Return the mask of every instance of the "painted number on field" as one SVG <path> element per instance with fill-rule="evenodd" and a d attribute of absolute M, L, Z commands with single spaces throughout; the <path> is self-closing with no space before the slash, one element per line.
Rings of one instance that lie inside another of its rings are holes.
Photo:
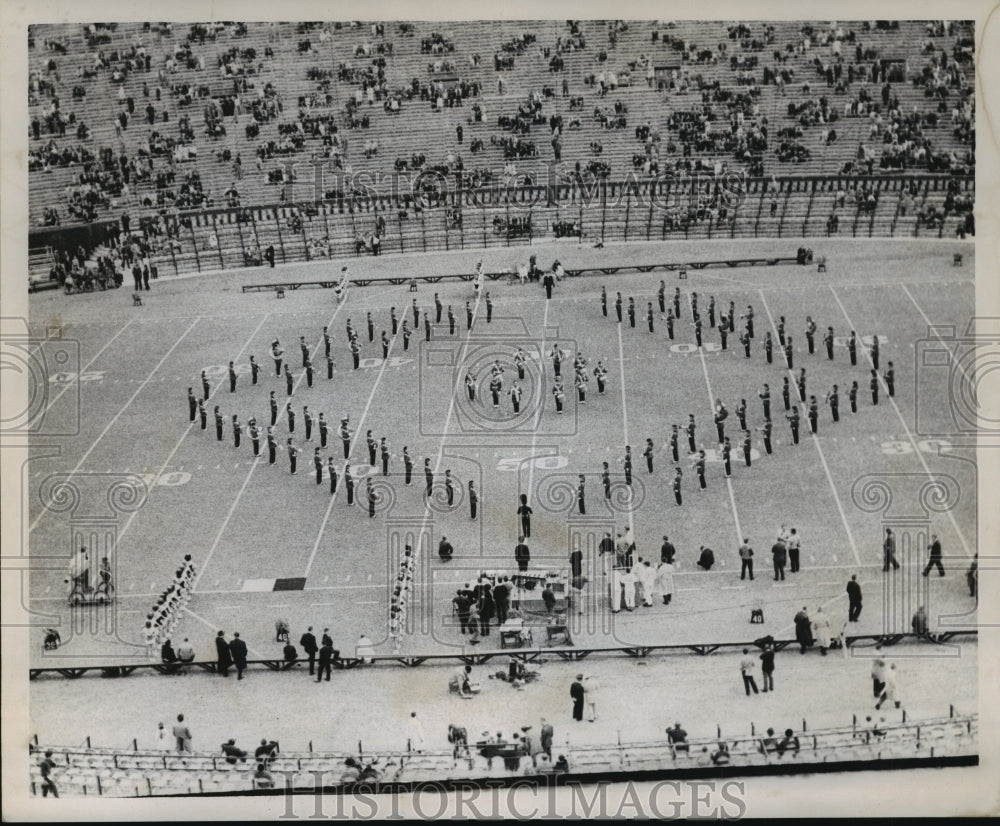
<path fill-rule="evenodd" d="M 850 337 L 841 336 L 834 336 L 834 346 L 847 348 Z M 870 346 L 873 342 L 873 335 L 864 335 L 857 337 L 858 343 L 864 346 Z M 880 347 L 890 342 L 889 337 L 878 334 Z"/>
<path fill-rule="evenodd" d="M 532 460 L 530 456 L 524 457 L 508 457 L 500 459 L 497 465 L 497 470 L 503 472 L 516 472 L 528 462 L 535 468 L 541 470 L 557 470 L 565 467 L 568 463 L 568 457 L 562 456 L 543 456 L 537 457 Z"/>
<path fill-rule="evenodd" d="M 678 343 L 670 346 L 670 352 L 677 354 L 689 354 L 698 352 L 699 349 L 697 345 L 692 343 Z M 701 350 L 707 352 L 712 352 L 721 351 L 721 344 L 713 342 L 702 342 Z"/>
<path fill-rule="evenodd" d="M 83 382 L 96 381 L 103 381 L 106 371 L 88 371 L 83 373 L 69 372 L 61 372 L 50 375 L 49 379 L 50 383 L 63 385 L 67 385 L 77 381 Z"/>
<path fill-rule="evenodd" d="M 363 358 L 359 360 L 359 367 L 365 369 L 381 368 L 384 363 L 386 367 L 397 368 L 409 363 L 413 362 L 413 358 L 391 357 L 386 360 L 379 358 Z"/>
<path fill-rule="evenodd" d="M 147 488 L 151 488 L 155 485 L 170 487 L 183 485 L 188 483 L 191 478 L 191 473 L 180 471 L 174 471 L 161 474 L 146 473 L 141 476 Z"/>
<path fill-rule="evenodd" d="M 909 442 L 892 440 L 881 443 L 881 450 L 884 455 L 907 455 L 913 453 L 913 445 Z M 948 452 L 951 448 L 951 443 L 945 440 L 922 440 L 916 443 L 919 450 L 924 453 L 935 455 Z"/>

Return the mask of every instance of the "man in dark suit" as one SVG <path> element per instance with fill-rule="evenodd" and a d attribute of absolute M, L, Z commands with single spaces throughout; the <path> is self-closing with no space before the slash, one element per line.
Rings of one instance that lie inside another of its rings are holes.
<path fill-rule="evenodd" d="M 570 689 L 570 695 L 573 701 L 573 706 L 572 715 L 574 720 L 578 721 L 582 721 L 583 717 L 584 699 L 585 691 L 582 682 L 583 678 L 583 674 L 578 674 Z"/>
<path fill-rule="evenodd" d="M 332 640 L 328 637 L 325 637 L 322 646 L 319 651 L 319 661 L 317 673 L 317 683 L 323 679 L 324 674 L 327 681 L 330 681 L 332 669 L 332 663 L 339 659 L 339 652 L 333 648 Z"/>
<path fill-rule="evenodd" d="M 229 668 L 233 663 L 229 646 L 224 636 L 224 631 L 219 631 L 215 640 L 217 655 L 217 669 L 220 676 L 227 677 Z"/>
<path fill-rule="evenodd" d="M 315 636 L 312 632 L 312 626 L 310 626 L 300 639 L 300 644 L 308 657 L 310 677 L 314 674 L 316 656 L 318 649 L 317 642 Z"/>
<path fill-rule="evenodd" d="M 515 559 L 518 565 L 519 570 L 523 572 L 527 571 L 530 559 L 530 552 L 527 544 L 525 544 L 523 535 L 518 537 L 518 543 L 515 547 L 514 552 Z"/>
<path fill-rule="evenodd" d="M 862 593 L 861 588 L 857 580 L 857 575 L 853 574 L 846 587 L 846 591 L 849 601 L 849 611 L 848 622 L 857 622 L 862 609 Z"/>
<path fill-rule="evenodd" d="M 246 669 L 247 663 L 247 647 L 244 641 L 240 639 L 239 632 L 234 632 L 234 638 L 230 641 L 229 646 L 233 662 L 237 670 L 239 680 L 243 680 L 243 673 Z"/>

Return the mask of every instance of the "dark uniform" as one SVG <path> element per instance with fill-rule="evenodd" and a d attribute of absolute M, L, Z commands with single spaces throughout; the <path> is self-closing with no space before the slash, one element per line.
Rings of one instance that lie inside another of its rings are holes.
<path fill-rule="evenodd" d="M 410 329 L 406 320 L 404 320 L 402 325 L 403 347 L 404 351 L 408 351 L 410 339 L 412 335 L 412 330 Z"/>
<path fill-rule="evenodd" d="M 745 356 L 748 360 L 751 356 L 751 338 L 748 332 L 744 331 L 741 335 L 740 340 L 741 344 L 743 344 L 745 353 Z"/>
<path fill-rule="evenodd" d="M 516 414 L 520 412 L 520 401 L 522 393 L 521 387 L 516 382 L 509 391 L 513 412 Z"/>
<path fill-rule="evenodd" d="M 375 515 L 375 509 L 377 498 L 375 491 L 372 485 L 371 479 L 366 479 L 366 497 L 368 505 L 368 512 L 369 518 L 373 518 Z"/>
<path fill-rule="evenodd" d="M 793 369 L 793 353 L 792 336 L 787 336 L 784 346 L 784 350 L 787 368 L 789 370 Z"/>
<path fill-rule="evenodd" d="M 857 405 L 858 383 L 857 381 L 853 381 L 848 393 L 852 414 L 857 413 Z"/>
<path fill-rule="evenodd" d="M 429 313 L 424 316 L 425 338 L 426 342 L 431 340 L 431 324 L 430 317 Z"/>
<path fill-rule="evenodd" d="M 412 482 L 412 476 L 413 462 L 406 446 L 403 447 L 403 457 L 405 476 L 405 484 L 409 486 Z"/>
<path fill-rule="evenodd" d="M 706 488 L 705 471 L 705 455 L 704 451 L 700 451 L 695 463 L 695 470 L 698 477 L 700 489 L 705 490 Z"/>
<path fill-rule="evenodd" d="M 648 301 L 647 308 L 647 324 L 649 333 L 654 333 L 654 312 L 652 303 Z"/>
<path fill-rule="evenodd" d="M 673 490 L 676 503 L 678 506 L 682 505 L 682 489 L 681 485 L 682 475 L 681 469 L 678 466 L 673 482 Z"/>
<path fill-rule="evenodd" d="M 857 366 L 857 340 L 855 331 L 852 330 L 847 344 L 850 358 L 850 362 L 852 366 Z"/>
<path fill-rule="evenodd" d="M 193 392 L 193 388 L 189 387 L 187 392 L 189 408 L 189 418 L 190 422 L 194 422 L 196 419 L 198 408 L 198 401 Z"/>
<path fill-rule="evenodd" d="M 269 403 L 270 409 L 270 422 L 271 426 L 275 426 L 278 412 L 278 404 L 275 395 L 275 391 L 270 391 Z"/>
<path fill-rule="evenodd" d="M 323 328 L 324 350 L 326 357 L 330 357 L 331 353 L 331 338 L 328 331 L 328 329 L 325 325 Z"/>
<path fill-rule="evenodd" d="M 689 417 L 689 421 L 686 427 L 689 445 L 689 452 L 693 454 L 697 452 L 697 449 L 695 439 L 696 427 L 693 413 Z"/>
<path fill-rule="evenodd" d="M 488 324 L 492 322 L 493 304 L 489 290 L 485 295 L 486 308 L 487 316 L 486 320 Z"/>
<path fill-rule="evenodd" d="M 322 484 L 323 468 L 323 462 L 319 452 L 320 448 L 317 447 L 314 452 L 314 463 L 316 474 L 316 484 L 318 485 Z"/>
<path fill-rule="evenodd" d="M 695 331 L 695 336 L 697 347 L 700 348 L 702 347 L 702 323 L 700 319 L 696 319 L 692 324 L 693 324 Z"/>
<path fill-rule="evenodd" d="M 380 454 L 382 469 L 382 476 L 388 476 L 388 468 L 390 455 L 386 440 L 383 436 L 380 441 Z"/>
<path fill-rule="evenodd" d="M 203 399 L 207 401 L 210 396 L 210 384 L 207 378 L 206 373 L 203 369 L 201 372 L 201 378 L 203 393 Z"/>
<path fill-rule="evenodd" d="M 603 395 L 605 392 L 607 371 L 600 360 L 597 364 L 593 371 L 597 384 L 599 394 Z"/>
<path fill-rule="evenodd" d="M 770 455 L 772 452 L 771 438 L 772 434 L 772 423 L 770 419 L 765 419 L 764 426 L 756 429 L 762 433 L 762 438 L 766 453 Z"/>
<path fill-rule="evenodd" d="M 675 424 L 671 426 L 670 444 L 672 459 L 675 463 L 679 461 L 679 450 L 678 446 L 679 436 L 679 426 Z"/>
<path fill-rule="evenodd" d="M 879 343 L 877 335 L 874 335 L 870 351 L 871 359 L 874 369 L 879 370 Z"/>
<path fill-rule="evenodd" d="M 675 292 L 673 298 L 673 302 L 674 314 L 675 318 L 680 319 L 681 317 L 681 310 L 680 291 L 679 287 L 675 287 Z"/>
<path fill-rule="evenodd" d="M 271 350 L 275 365 L 275 373 L 276 377 L 280 377 L 282 368 L 282 357 L 283 351 L 277 339 L 272 342 Z"/>
<path fill-rule="evenodd" d="M 303 417 L 305 429 L 305 441 L 311 441 L 313 422 L 313 416 L 308 410 L 308 406 L 303 406 Z"/>
<path fill-rule="evenodd" d="M 345 485 L 348 505 L 354 505 L 354 479 L 351 473 L 349 463 L 344 466 L 343 477 Z"/>
<path fill-rule="evenodd" d="M 744 315 L 746 327 L 746 332 L 750 339 L 754 338 L 754 313 L 752 305 L 747 305 L 747 309 Z"/>
<path fill-rule="evenodd" d="M 288 396 L 293 395 L 293 377 L 286 363 L 284 370 L 284 374 L 286 381 L 286 391 Z"/>
<path fill-rule="evenodd" d="M 370 343 L 374 341 L 374 324 L 371 312 L 370 311 L 366 313 L 366 322 L 368 337 Z"/>
<path fill-rule="evenodd" d="M 620 324 L 622 321 L 622 298 L 620 292 L 616 294 L 615 308 L 617 317 L 617 322 Z"/>
<path fill-rule="evenodd" d="M 632 459 L 630 446 L 626 446 L 626 450 L 623 464 L 624 468 L 625 481 L 627 485 L 631 487 L 632 483 Z"/>
<path fill-rule="evenodd" d="M 366 434 L 366 441 L 369 459 L 369 464 L 371 467 L 375 467 L 377 459 L 377 443 L 372 435 L 372 431 L 370 429 Z"/>
<path fill-rule="evenodd" d="M 725 421 L 728 417 L 728 411 L 722 402 L 717 400 L 716 409 L 714 416 L 714 420 L 717 430 L 717 442 L 722 443 L 725 439 Z"/>
<path fill-rule="evenodd" d="M 290 463 L 290 475 L 297 475 L 297 456 L 298 450 L 290 438 L 287 441 L 287 447 Z"/>
<path fill-rule="evenodd" d="M 473 321 L 473 313 L 471 305 L 469 301 L 466 301 L 465 305 L 467 325 L 467 330 L 471 330 Z"/>
<path fill-rule="evenodd" d="M 894 392 L 895 388 L 894 383 L 894 370 L 892 361 L 888 361 L 888 367 L 884 375 L 884 379 L 887 386 L 887 392 L 890 397 L 894 397 Z"/>
<path fill-rule="evenodd" d="M 783 405 L 785 412 L 789 411 L 791 407 L 790 390 L 790 380 L 786 375 L 783 379 L 782 394 Z"/>
<path fill-rule="evenodd" d="M 455 335 L 455 319 L 453 311 L 451 305 L 448 305 L 447 316 L 448 314 L 449 331 L 450 335 Z"/>
<path fill-rule="evenodd" d="M 604 495 L 606 499 L 609 499 L 611 494 L 611 487 L 609 467 L 607 462 L 604 462 L 601 478 L 604 491 Z"/>
<path fill-rule="evenodd" d="M 870 388 L 873 406 L 878 404 L 878 399 L 879 383 L 877 370 L 871 369 Z"/>
<path fill-rule="evenodd" d="M 751 451 L 752 445 L 750 431 L 744 431 L 744 437 L 742 447 L 746 467 L 751 467 Z"/>
<path fill-rule="evenodd" d="M 255 457 L 259 456 L 260 440 L 260 432 L 254 420 L 251 420 L 248 430 L 251 439 L 253 450 L 253 454 Z"/>
<path fill-rule="evenodd" d="M 438 296 L 438 292 L 434 294 L 434 299 L 436 315 L 435 323 L 440 323 L 442 316 L 442 310 L 443 306 Z"/>
<path fill-rule="evenodd" d="M 833 360 L 834 356 L 834 332 L 832 327 L 828 327 L 824 337 L 824 342 L 826 349 L 828 360 Z"/>
<path fill-rule="evenodd" d="M 342 441 L 344 458 L 345 460 L 349 458 L 351 443 L 351 432 L 348 425 L 347 420 L 342 420 L 339 430 L 339 434 Z"/>
<path fill-rule="evenodd" d="M 792 409 L 790 414 L 786 416 L 790 424 L 793 443 L 795 445 L 799 444 L 799 432 L 800 418 L 798 408 L 796 407 Z"/>
<path fill-rule="evenodd" d="M 429 497 L 432 491 L 434 475 L 430 465 L 430 458 L 425 458 L 424 466 L 425 482 L 425 495 Z"/>
<path fill-rule="evenodd" d="M 255 360 L 254 356 L 250 356 L 251 380 L 253 385 L 257 385 L 258 381 L 259 373 L 260 368 L 258 364 Z"/>
<path fill-rule="evenodd" d="M 815 435 L 818 431 L 818 403 L 815 396 L 809 396 L 809 403 L 808 415 L 811 433 Z"/>
<path fill-rule="evenodd" d="M 294 411 L 291 407 L 291 403 L 286 404 L 286 411 L 288 423 L 288 427 L 289 433 L 295 433 L 295 415 Z"/>
<path fill-rule="evenodd" d="M 577 487 L 577 500 L 578 512 L 582 515 L 586 515 L 585 494 L 585 477 L 580 474 Z"/>
<path fill-rule="evenodd" d="M 397 333 L 398 329 L 398 320 L 395 307 L 391 307 L 390 310 L 391 329 L 391 333 L 394 337 Z"/>
<path fill-rule="evenodd" d="M 470 509 L 470 517 L 473 521 L 477 518 L 478 506 L 478 492 L 475 490 L 474 483 L 471 479 L 468 485 L 468 490 Z"/>
<path fill-rule="evenodd" d="M 631 328 L 635 328 L 635 307 L 634 300 L 631 296 L 629 299 L 628 310 L 629 325 Z"/>
<path fill-rule="evenodd" d="M 765 383 L 763 390 L 758 395 L 762 402 L 764 417 L 766 419 L 770 418 L 770 391 L 768 385 Z M 786 404 L 786 410 L 787 408 L 787 402 Z"/>
<path fill-rule="evenodd" d="M 275 464 L 276 458 L 276 452 L 277 446 L 276 439 L 273 432 L 273 428 L 269 427 L 267 434 L 267 439 L 269 458 L 269 464 Z"/>
<path fill-rule="evenodd" d="M 239 448 L 241 445 L 242 428 L 238 420 L 238 416 L 233 414 L 232 420 L 232 424 L 234 443 L 234 448 Z"/>
<path fill-rule="evenodd" d="M 723 461 L 725 474 L 728 479 L 731 475 L 731 446 L 729 438 L 726 437 L 723 444 L 722 451 L 722 459 Z"/>
<path fill-rule="evenodd" d="M 769 365 L 773 363 L 773 342 L 770 332 L 765 332 L 764 349 L 766 361 Z"/>
<path fill-rule="evenodd" d="M 337 475 L 332 457 L 328 457 L 327 462 L 327 469 L 330 481 L 330 493 L 333 494 L 336 492 L 338 480 L 338 475 Z"/>
<path fill-rule="evenodd" d="M 807 344 L 808 352 L 810 355 L 814 354 L 815 339 L 816 323 L 809 317 L 807 317 L 807 323 L 805 333 Z"/>
<path fill-rule="evenodd" d="M 806 401 L 806 372 L 805 368 L 802 368 L 797 379 L 797 384 L 800 401 Z"/>
<path fill-rule="evenodd" d="M 778 336 L 779 344 L 783 349 L 786 345 L 785 328 L 785 320 L 784 316 L 780 316 L 776 326 Z"/>
<path fill-rule="evenodd" d="M 714 296 L 710 296 L 707 313 L 710 327 L 715 328 L 716 324 L 716 304 Z"/>
<path fill-rule="evenodd" d="M 839 394 L 837 385 L 834 385 L 827 398 L 828 403 L 830 406 L 832 418 L 833 422 L 839 422 Z"/>
<path fill-rule="evenodd" d="M 300 336 L 300 347 L 302 359 L 302 367 L 304 368 L 309 360 L 309 348 L 307 344 L 304 336 Z"/>
<path fill-rule="evenodd" d="M 675 318 L 672 309 L 668 309 L 667 314 L 666 320 L 667 330 L 669 340 L 674 341 L 674 322 Z"/>
<path fill-rule="evenodd" d="M 419 321 L 420 311 L 416 299 L 412 299 L 412 305 L 413 323 L 414 327 L 419 327 Z"/>
<path fill-rule="evenodd" d="M 728 343 L 728 326 L 725 315 L 723 313 L 720 317 L 718 331 L 720 336 L 721 350 L 728 350 L 727 341 Z"/>
<path fill-rule="evenodd" d="M 311 360 L 306 362 L 305 369 L 306 373 L 307 385 L 310 389 L 313 386 L 314 368 Z"/>
<path fill-rule="evenodd" d="M 353 360 L 353 369 L 357 370 L 359 368 L 360 358 L 360 347 L 356 339 L 352 339 L 350 346 Z"/>
<path fill-rule="evenodd" d="M 653 473 L 653 465 L 654 451 L 652 439 L 646 439 L 646 446 L 643 454 L 646 460 L 647 470 L 648 473 Z"/>
<path fill-rule="evenodd" d="M 739 403 L 736 409 L 736 413 L 741 431 L 747 430 L 746 419 L 746 415 L 747 409 L 746 400 L 741 398 Z"/>
<path fill-rule="evenodd" d="M 230 388 L 230 392 L 235 393 L 236 387 L 237 375 L 235 369 L 234 364 L 231 360 L 229 363 L 228 371 Z"/>
<path fill-rule="evenodd" d="M 608 316 L 607 303 L 607 295 L 606 288 L 602 285 L 601 290 L 600 299 L 602 314 L 605 318 Z"/>
<path fill-rule="evenodd" d="M 223 440 L 223 429 L 224 419 L 217 405 L 214 409 L 215 423 L 218 442 Z"/>

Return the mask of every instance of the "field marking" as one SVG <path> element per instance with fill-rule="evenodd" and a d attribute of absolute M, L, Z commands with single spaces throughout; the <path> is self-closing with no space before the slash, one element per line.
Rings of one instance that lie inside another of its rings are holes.
<path fill-rule="evenodd" d="M 169 465 L 172 458 L 197 422 L 191 421 L 157 472 L 156 479 L 160 477 Z M 271 313 L 265 313 L 260 322 L 237 354 L 233 361 L 239 358 L 251 343 Z M 135 509 L 117 535 L 117 540 L 120 541 L 122 537 L 127 531 L 140 510 Z M 209 394 L 208 399 L 212 398 L 224 385 L 224 381 L 218 381 Z M 148 492 L 152 492 L 152 485 Z"/>
<path fill-rule="evenodd" d="M 533 474 L 535 466 L 538 432 L 546 402 L 546 396 L 544 379 L 545 371 L 545 337 L 550 303 L 547 299 L 544 307 L 539 366 L 539 385 L 540 401 L 532 430 L 531 453 L 527 486 L 529 501 L 532 497 Z M 557 341 L 555 346 L 559 346 Z"/>
<path fill-rule="evenodd" d="M 742 545 L 744 536 L 739 519 L 733 490 L 730 477 L 725 477 L 726 484 L 730 500 L 737 540 L 737 545 Z M 703 372 L 705 379 L 708 392 L 710 398 L 709 402 L 710 410 L 714 411 L 714 401 L 716 398 L 713 393 L 707 369 L 707 364 L 704 355 L 704 350 L 698 346 L 698 351 Z"/>
<path fill-rule="evenodd" d="M 49 410 L 68 389 L 74 385 L 80 386 L 79 376 L 86 372 L 111 344 L 133 323 L 134 319 L 130 319 L 126 324 L 122 326 L 119 330 L 80 370 L 75 381 L 71 382 L 64 386 L 54 398 L 46 405 L 45 412 Z"/>
<path fill-rule="evenodd" d="M 254 459 L 239 490 L 230 507 L 208 552 L 191 586 L 192 592 L 197 592 L 197 586 L 211 559 L 252 477 L 254 471 L 263 458 L 263 453 Z M 338 304 L 333 314 L 325 326 L 330 328 L 340 311 L 347 303 L 346 299 Z M 306 377 L 307 372 L 303 371 L 293 386 L 292 396 Z M 280 422 L 288 407 L 279 407 L 279 411 L 275 421 L 275 426 Z M 310 361 L 315 351 L 317 353 L 323 341 L 322 334 L 316 344 L 310 352 Z"/>
<path fill-rule="evenodd" d="M 629 445 L 627 407 L 626 403 L 625 380 L 624 349 L 621 323 L 616 323 L 619 354 L 619 382 L 621 391 L 622 407 L 622 424 L 625 444 Z M 631 495 L 628 502 L 628 519 L 629 529 L 634 536 L 634 517 L 632 505 Z"/>
<path fill-rule="evenodd" d="M 936 475 L 932 473 L 916 443 L 903 415 L 892 396 L 888 395 L 888 389 L 882 375 L 878 374 L 878 380 L 886 391 L 885 397 L 891 404 L 915 453 L 928 477 L 934 480 Z M 952 509 L 948 509 L 946 513 L 959 539 L 966 557 L 970 557 L 972 555 L 964 536 L 955 519 Z M 848 315 L 845 308 L 832 284 L 830 283 L 829 288 L 851 329 L 856 329 Z M 874 366 L 868 346 L 861 349 L 866 359 L 874 370 Z"/>
<path fill-rule="evenodd" d="M 818 437 L 810 434 L 815 445 L 823 468 L 835 500 L 836 505 L 857 564 L 861 564 L 860 554 L 854 538 L 838 493 L 834 484 L 831 473 Z M 777 328 L 762 290 L 758 290 L 765 311 L 768 317 L 772 330 L 777 338 Z M 787 370 L 791 382 L 795 382 L 796 378 L 793 370 Z M 808 412 L 804 403 L 799 402 L 808 420 Z"/>
<path fill-rule="evenodd" d="M 926 323 L 928 328 L 928 332 L 932 332 L 941 344 L 945 346 L 949 353 L 949 358 L 963 378 L 970 386 L 974 386 L 974 383 L 954 358 L 951 350 L 936 329 L 937 325 L 932 324 L 930 320 L 919 305 L 904 283 L 900 281 L 899 285 L 909 298 Z"/>
<path fill-rule="evenodd" d="M 379 385 L 389 362 L 389 358 L 395 345 L 401 328 L 397 328 L 397 333 L 392 336 L 386 357 L 384 358 L 362 414 L 357 424 L 349 450 L 349 455 L 352 454 L 363 429 L 363 424 L 367 416 Z M 339 483 L 337 489 L 329 497 L 329 501 L 307 563 L 304 576 L 308 577 L 316 556 L 334 504 L 340 491 L 345 485 Z M 344 470 L 350 459 L 342 461 L 341 468 L 341 480 L 343 477 Z"/>
<path fill-rule="evenodd" d="M 110 419 L 105 427 L 74 468 L 69 474 L 70 478 L 78 472 L 92 452 L 120 417 L 145 387 L 152 377 L 186 336 L 198 322 L 201 317 L 198 316 L 164 355 L 120 410 Z M 29 527 L 29 535 L 37 526 L 43 517 L 48 511 L 44 506 L 39 514 Z"/>

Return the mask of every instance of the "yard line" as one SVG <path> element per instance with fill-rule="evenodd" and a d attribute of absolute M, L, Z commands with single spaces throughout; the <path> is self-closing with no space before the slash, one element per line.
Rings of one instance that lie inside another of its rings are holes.
<path fill-rule="evenodd" d="M 217 625 L 214 625 L 204 618 L 187 607 L 184 607 L 184 611 L 209 628 L 214 632 L 218 631 Z M 247 648 L 248 654 L 250 654 L 256 659 L 271 659 L 247 644 Z M 217 606 L 228 608 L 245 607 L 243 606 Z"/>
<path fill-rule="evenodd" d="M 249 483 L 254 471 L 263 457 L 263 453 L 259 456 L 255 457 L 237 494 L 232 503 L 206 556 L 191 587 L 192 592 L 197 591 L 197 586 L 213 555 Z M 340 311 L 347 303 L 346 299 L 338 304 L 333 314 L 325 326 L 330 327 L 333 323 Z M 306 376 L 305 370 L 303 371 L 293 386 L 293 395 Z M 310 361 L 323 342 L 322 334 L 310 354 Z M 275 425 L 282 420 L 287 407 L 280 407 Z"/>
<path fill-rule="evenodd" d="M 349 454 L 353 454 L 354 447 L 361 435 L 364 423 L 381 380 L 389 361 L 394 346 L 397 340 L 399 330 L 392 337 L 388 350 L 388 355 L 384 358 L 362 414 L 358 422 L 349 450 Z M 304 575 L 308 577 L 319 548 L 320 543 L 338 494 L 344 485 L 339 483 L 336 491 L 329 497 L 329 501 L 315 541 L 309 557 Z M 341 466 L 341 477 L 343 472 L 349 460 L 344 460 Z"/>
<path fill-rule="evenodd" d="M 903 415 L 896 404 L 894 398 L 888 395 L 888 389 L 882 376 L 878 375 L 878 380 L 886 391 L 886 396 L 896 413 L 915 454 L 929 478 L 934 479 L 935 475 L 931 471 L 909 428 Z M 968 557 L 972 555 L 965 538 L 955 519 L 952 509 L 948 509 L 946 513 L 959 539 L 965 554 Z M 830 289 L 851 329 L 856 329 L 848 315 L 844 306 L 831 283 Z M 863 347 L 862 350 L 868 363 L 874 368 L 874 364 L 871 358 L 869 347 Z"/>
<path fill-rule="evenodd" d="M 812 440 L 817 449 L 820 460 L 832 492 L 850 545 L 857 564 L 861 565 L 861 558 L 842 504 L 840 498 L 833 481 L 832 476 L 819 439 L 814 436 Z M 762 290 L 758 290 L 765 311 L 768 317 L 772 330 L 777 338 L 777 328 Z M 796 378 L 793 370 L 788 370 L 790 381 L 794 384 Z M 803 410 L 805 420 L 808 421 L 808 411 L 804 403 L 800 403 Z"/>
<path fill-rule="evenodd" d="M 742 545 L 744 536 L 739 519 L 733 490 L 730 477 L 725 478 L 731 505 L 737 539 L 737 546 Z M 710 408 L 713 412 L 714 419 L 714 403 L 715 397 L 712 390 L 703 349 L 699 346 L 698 351 L 710 399 Z"/>
<path fill-rule="evenodd" d="M 172 458 L 196 423 L 191 421 L 157 472 L 155 478 L 158 478 L 169 465 Z M 234 362 L 239 359 L 253 340 L 268 317 L 271 313 L 265 313 L 260 322 L 235 357 Z M 117 541 L 121 540 L 140 511 L 135 509 L 118 533 Z M 210 399 L 220 390 L 224 383 L 223 381 L 215 382 L 215 387 L 210 392 L 208 399 Z"/>
<path fill-rule="evenodd" d="M 625 388 L 625 375 L 624 354 L 622 330 L 622 326 L 619 322 L 616 326 L 617 330 L 619 357 L 619 382 L 621 391 L 622 407 L 622 421 L 625 444 L 629 445 L 627 410 Z M 631 496 L 628 501 L 628 518 L 629 530 L 634 534 L 634 518 L 632 509 Z"/>
<path fill-rule="evenodd" d="M 529 473 L 527 487 L 528 495 L 530 500 L 532 490 L 537 438 L 539 427 L 544 410 L 546 394 L 544 385 L 545 363 L 545 346 L 546 342 L 545 335 L 550 304 L 547 299 L 544 308 L 539 366 L 539 386 L 540 401 L 532 430 L 531 455 L 529 462 Z M 559 346 L 557 341 L 555 346 Z"/>
<path fill-rule="evenodd" d="M 939 342 L 943 344 L 947 349 L 947 344 L 937 331 L 937 325 L 932 324 L 930 320 L 919 305 L 904 283 L 900 282 L 899 285 L 909 298 L 925 321 L 929 332 L 935 335 Z M 959 364 L 953 357 L 949 348 L 949 358 L 963 378 L 970 386 L 974 386 L 974 382 L 969 377 Z"/>
<path fill-rule="evenodd" d="M 125 404 L 108 423 L 74 468 L 69 475 L 71 477 L 76 474 L 96 447 L 129 406 L 141 392 L 152 377 L 191 330 L 199 321 L 200 315 L 192 323 L 181 335 L 143 381 Z M 29 534 L 35 529 L 47 511 L 44 507 L 29 528 Z"/>
<path fill-rule="evenodd" d="M 90 367 L 117 338 L 133 323 L 134 319 L 130 319 L 126 324 L 122 326 L 119 330 L 80 370 L 80 374 L 86 372 Z M 60 391 L 46 406 L 46 412 L 50 409 L 67 390 L 75 383 L 79 384 L 79 374 L 76 380 L 65 385 Z"/>

